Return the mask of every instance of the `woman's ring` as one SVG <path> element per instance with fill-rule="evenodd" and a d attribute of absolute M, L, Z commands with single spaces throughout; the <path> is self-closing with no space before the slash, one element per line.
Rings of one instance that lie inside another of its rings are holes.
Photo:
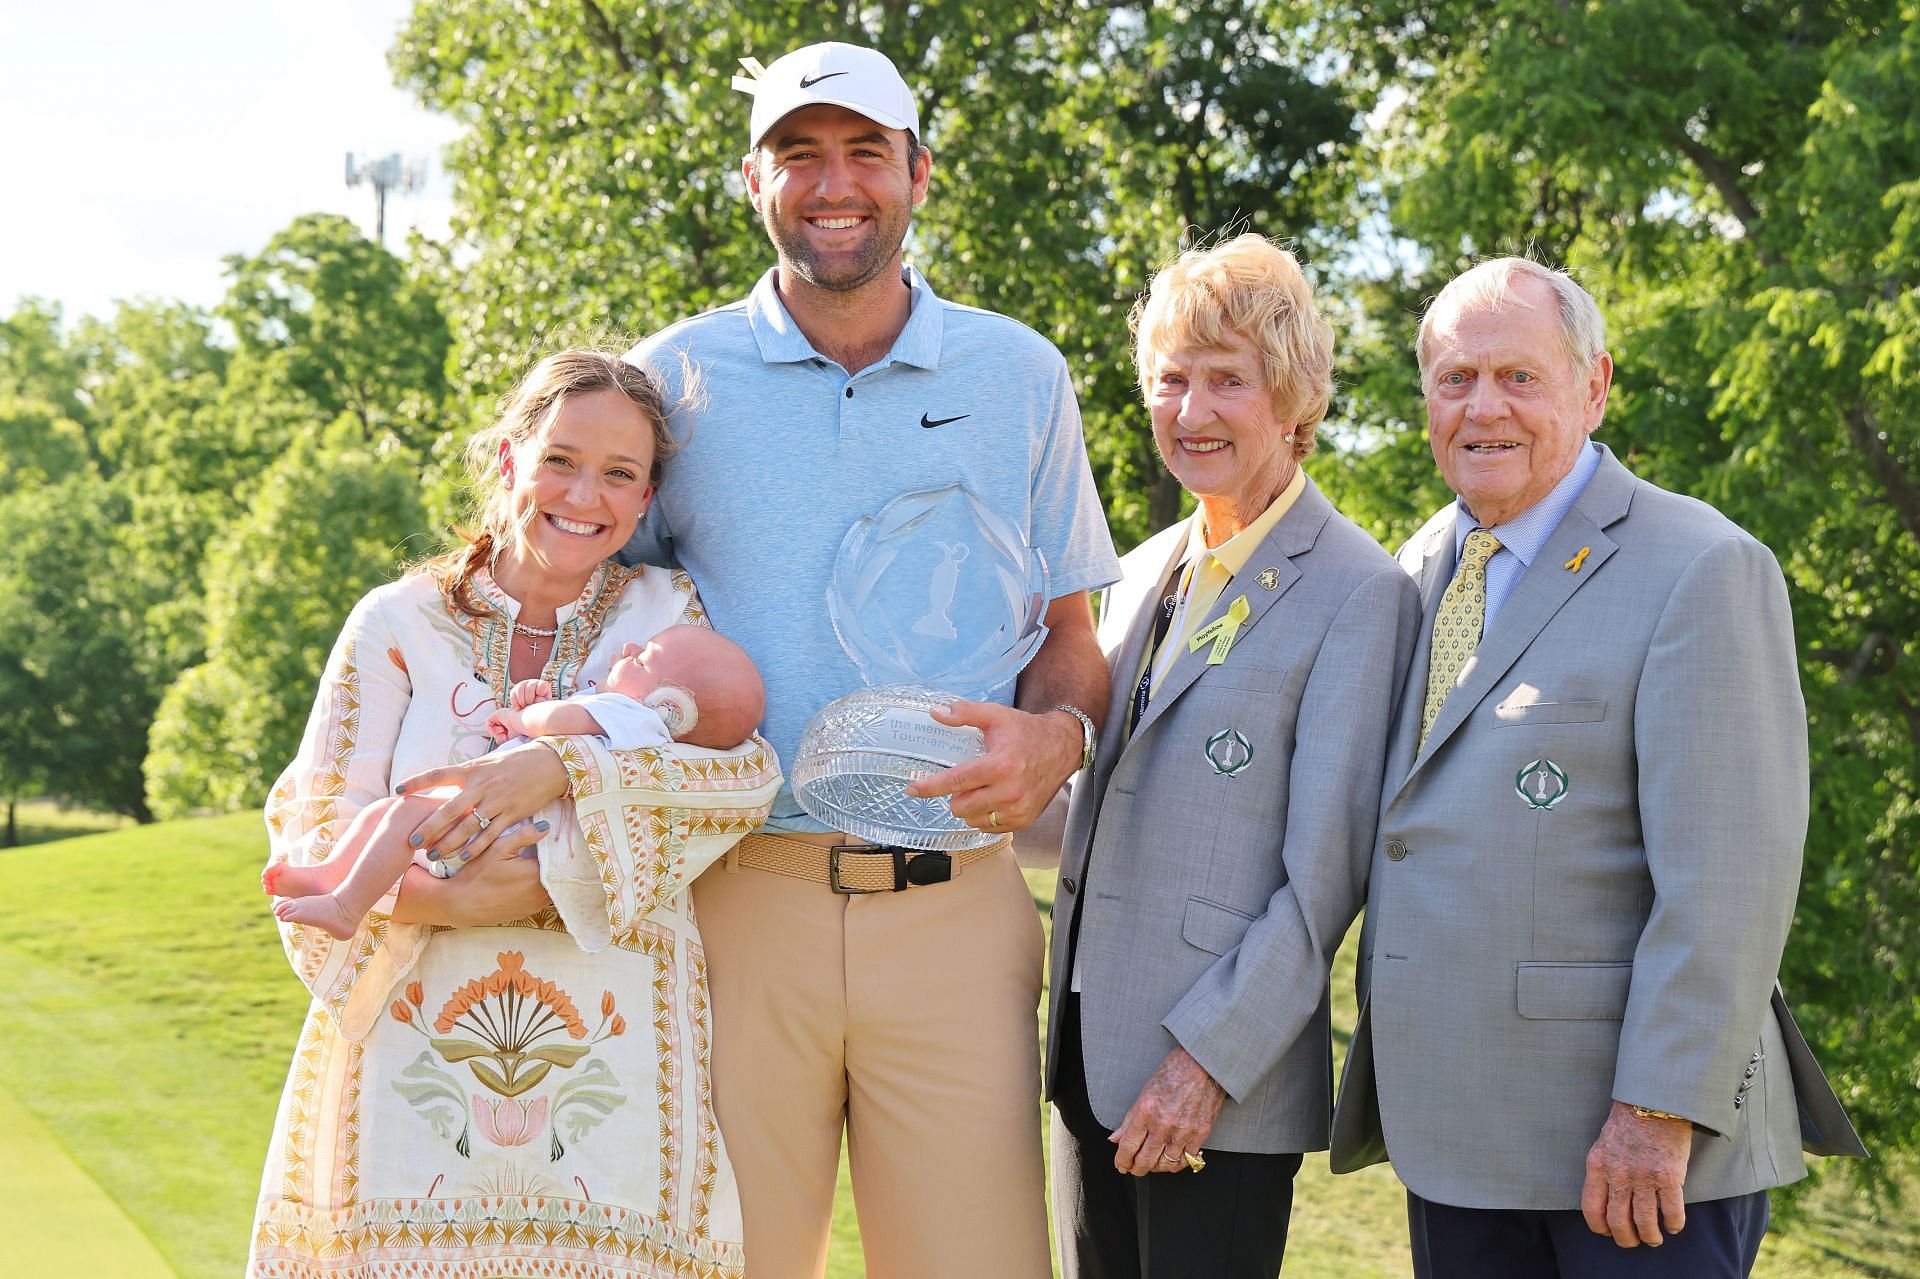
<path fill-rule="evenodd" d="M 474 814 L 480 831 L 485 832 L 491 824 L 491 819 L 483 815 L 479 814 L 476 809 Z"/>
<path fill-rule="evenodd" d="M 989 815 L 989 827 L 996 828 L 1001 824 L 997 814 L 997 810 L 990 810 Z"/>

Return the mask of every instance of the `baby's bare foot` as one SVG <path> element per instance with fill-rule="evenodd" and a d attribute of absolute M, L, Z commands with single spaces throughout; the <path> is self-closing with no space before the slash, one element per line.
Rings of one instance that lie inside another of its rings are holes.
<path fill-rule="evenodd" d="M 272 863 L 262 872 L 261 881 L 264 890 L 272 895 L 285 898 L 302 898 L 331 891 L 311 867 L 297 867 L 281 861 Z"/>
<path fill-rule="evenodd" d="M 295 923 L 321 929 L 337 939 L 346 940 L 355 934 L 358 923 L 331 894 L 321 893 L 302 897 L 288 898 L 277 903 L 274 909 L 275 916 L 284 922 Z"/>

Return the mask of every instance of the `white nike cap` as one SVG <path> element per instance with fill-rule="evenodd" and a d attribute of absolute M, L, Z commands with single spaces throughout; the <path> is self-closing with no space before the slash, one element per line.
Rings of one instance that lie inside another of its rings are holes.
<path fill-rule="evenodd" d="M 747 74 L 733 76 L 732 87 L 755 97 L 750 120 L 750 146 L 757 146 L 769 130 L 790 112 L 812 105 L 827 104 L 844 107 L 888 128 L 904 129 L 919 137 L 919 118 L 913 96 L 892 62 L 877 50 L 839 42 L 823 42 L 790 52 L 764 67 L 752 57 L 739 60 Z"/>

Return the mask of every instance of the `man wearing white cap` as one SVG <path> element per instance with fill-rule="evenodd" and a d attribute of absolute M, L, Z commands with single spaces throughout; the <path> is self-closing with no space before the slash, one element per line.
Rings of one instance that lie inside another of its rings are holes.
<path fill-rule="evenodd" d="M 1088 755 L 1107 695 L 1107 667 L 1094 638 L 1088 593 L 1118 578 L 1064 360 L 1045 338 L 1002 316 L 941 301 L 901 256 L 912 208 L 925 198 L 931 168 L 912 95 L 889 59 L 872 50 L 829 42 L 794 51 L 734 82 L 754 97 L 743 178 L 778 258 L 746 299 L 662 330 L 627 355 L 679 390 L 690 367 L 701 387 L 671 418 L 680 449 L 629 557 L 688 569 L 717 627 L 748 649 L 768 683 L 766 736 L 789 763 L 806 722 L 825 704 L 862 686 L 835 638 L 825 605 L 835 553 L 849 526 L 900 494 L 962 482 L 1045 554 L 1052 581 L 1047 640 L 1004 703 L 957 702 L 943 718 L 983 730 L 985 756 L 918 784 L 919 795 L 949 795 L 956 816 L 996 835 L 1027 826 Z M 765 827 L 695 886 L 713 998 L 715 1106 L 741 1189 L 748 1272 L 755 1279 L 803 1279 L 823 1273 L 842 1134 L 847 1142 L 869 1274 L 907 1279 L 1042 1279 L 1049 1274 L 1040 1149 L 1036 1015 L 1043 930 L 1006 838 L 975 855 L 871 848 L 808 817 L 786 790 Z"/>

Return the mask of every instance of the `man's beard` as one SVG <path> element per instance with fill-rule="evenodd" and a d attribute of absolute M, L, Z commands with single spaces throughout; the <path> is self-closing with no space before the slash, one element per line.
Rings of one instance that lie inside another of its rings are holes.
<path fill-rule="evenodd" d="M 862 247 L 850 255 L 836 255 L 831 265 L 806 238 L 802 219 L 801 229 L 793 231 L 771 211 L 762 219 L 768 235 L 781 258 L 801 280 L 824 291 L 849 292 L 858 290 L 887 271 L 904 243 L 907 222 L 903 219 L 895 234 L 883 217 L 875 215 L 875 231 Z"/>

